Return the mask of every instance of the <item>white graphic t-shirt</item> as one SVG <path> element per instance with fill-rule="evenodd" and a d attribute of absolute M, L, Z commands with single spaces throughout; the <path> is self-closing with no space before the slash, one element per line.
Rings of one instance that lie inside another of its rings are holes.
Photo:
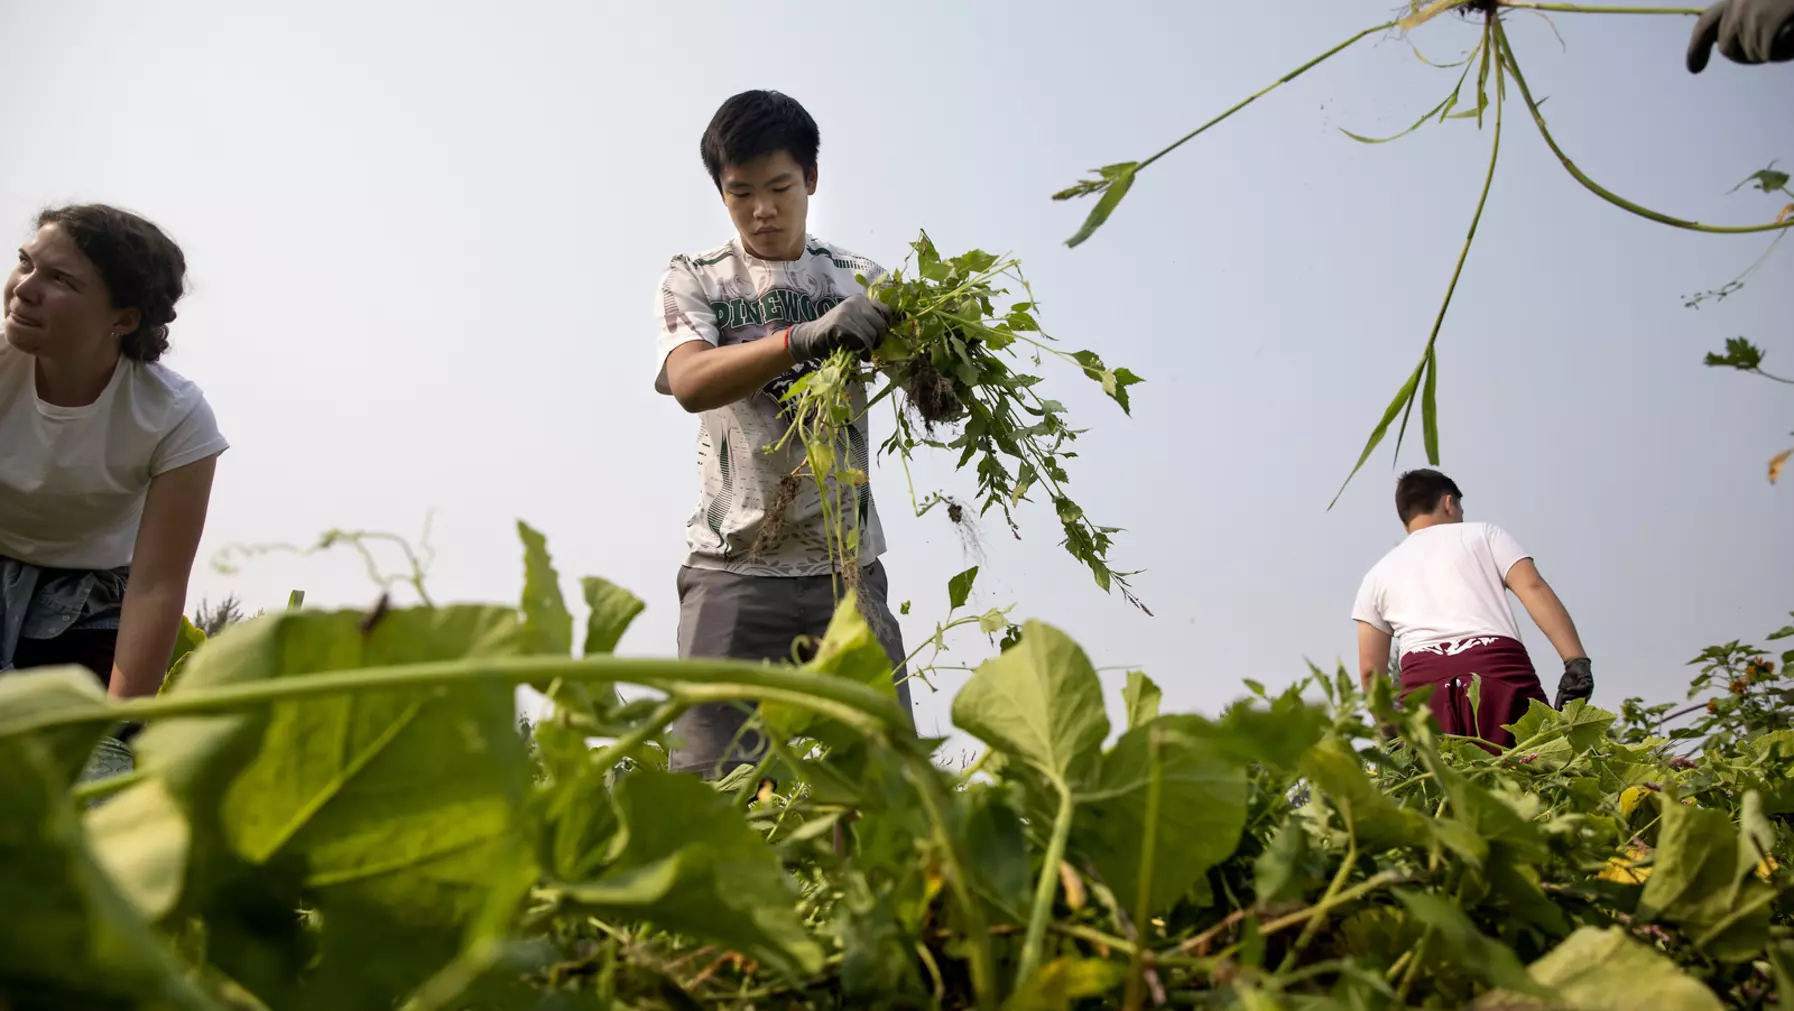
<path fill-rule="evenodd" d="M 35 358 L 0 341 L 0 555 L 42 567 L 101 570 L 131 564 L 149 480 L 163 473 L 223 452 L 228 446 L 199 387 L 165 366 L 121 358 L 108 385 L 92 405 L 61 408 L 37 397 Z"/>
<path fill-rule="evenodd" d="M 764 450 L 782 440 L 790 424 L 777 398 L 812 365 L 802 363 L 747 398 L 702 414 L 698 442 L 700 500 L 687 523 L 688 565 L 750 575 L 805 576 L 826 574 L 832 570 L 820 493 L 807 473 L 797 484 L 776 536 L 753 552 L 770 506 L 778 503 L 781 482 L 804 462 L 804 448 L 796 437 L 771 454 Z M 655 307 L 659 323 L 657 392 L 669 394 L 664 365 L 673 348 L 698 339 L 722 347 L 759 340 L 794 324 L 814 320 L 862 288 L 855 275 L 874 280 L 883 269 L 867 259 L 807 235 L 803 254 L 795 261 L 766 261 L 747 254 L 737 238 L 709 252 L 674 257 L 662 278 Z M 859 530 L 860 564 L 869 564 L 884 551 L 884 538 L 868 485 L 841 487 L 845 528 Z M 863 387 L 853 383 L 849 458 L 837 465 L 867 470 L 870 442 Z"/>
<path fill-rule="evenodd" d="M 1529 556 L 1506 530 L 1484 522 L 1441 523 L 1414 532 L 1382 558 L 1364 578 L 1353 608 L 1353 618 L 1397 637 L 1404 652 L 1453 652 L 1471 640 L 1496 636 L 1519 639 L 1519 629 L 1508 598 L 1505 578 L 1514 565 Z"/>

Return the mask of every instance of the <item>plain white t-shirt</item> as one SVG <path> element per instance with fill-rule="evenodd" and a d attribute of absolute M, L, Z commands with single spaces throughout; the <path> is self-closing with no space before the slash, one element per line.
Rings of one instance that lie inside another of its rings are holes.
<path fill-rule="evenodd" d="M 1505 577 L 1514 565 L 1529 556 L 1505 530 L 1485 522 L 1440 523 L 1414 532 L 1382 558 L 1364 578 L 1353 608 L 1353 618 L 1396 636 L 1404 654 L 1480 636 L 1503 636 L 1519 640 L 1519 629 L 1507 596 Z"/>
<path fill-rule="evenodd" d="M 0 555 L 43 567 L 100 570 L 131 564 L 148 483 L 153 477 L 224 451 L 228 446 L 199 387 L 164 366 L 121 358 L 108 386 L 92 404 L 70 408 L 44 403 L 37 395 L 35 358 L 0 341 Z"/>

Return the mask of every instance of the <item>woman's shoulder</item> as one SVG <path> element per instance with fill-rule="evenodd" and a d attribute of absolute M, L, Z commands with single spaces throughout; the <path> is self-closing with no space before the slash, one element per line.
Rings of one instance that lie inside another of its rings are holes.
<path fill-rule="evenodd" d="M 148 363 L 125 359 L 120 365 L 130 370 L 126 379 L 132 414 L 160 436 L 168 436 L 180 430 L 203 430 L 216 435 L 217 423 L 213 410 L 200 386 L 177 371 L 160 363 Z"/>
<path fill-rule="evenodd" d="M 121 366 L 130 369 L 128 381 L 136 398 L 159 402 L 183 411 L 205 402 L 205 395 L 199 385 L 175 370 L 159 362 L 141 362 L 128 359 L 121 359 Z"/>

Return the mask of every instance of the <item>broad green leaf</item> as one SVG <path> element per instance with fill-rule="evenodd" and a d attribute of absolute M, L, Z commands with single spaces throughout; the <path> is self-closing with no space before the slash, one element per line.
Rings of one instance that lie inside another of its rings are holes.
<path fill-rule="evenodd" d="M 1102 702 L 1100 681 L 1084 652 L 1060 630 L 1034 620 L 1024 624 L 1021 641 L 1008 651 L 981 664 L 953 701 L 952 716 L 955 725 L 1040 771 L 1055 783 L 1070 784 L 1080 781 L 1094 766 L 1110 727 Z"/>
<path fill-rule="evenodd" d="M 1731 961 L 1750 959 L 1762 950 L 1769 924 L 1768 902 L 1775 892 L 1748 878 L 1755 861 L 1740 869 L 1740 838 L 1725 811 L 1684 805 L 1665 794 L 1658 795 L 1662 816 L 1652 870 L 1639 897 L 1635 915 L 1642 922 L 1666 921 L 1684 928 L 1701 948 L 1721 959 Z"/>
<path fill-rule="evenodd" d="M 1511 851 L 1527 860 L 1541 863 L 1550 857 L 1547 846 L 1534 820 L 1538 803 L 1536 795 L 1524 795 L 1517 800 L 1530 805 L 1532 809 L 1524 812 L 1516 808 L 1514 795 L 1493 792 L 1453 769 L 1442 768 L 1437 771 L 1442 785 L 1452 799 L 1450 820 L 1461 822 L 1483 840 L 1505 844 Z"/>
<path fill-rule="evenodd" d="M 169 662 L 169 669 L 172 670 L 183 661 L 186 655 L 206 641 L 206 635 L 183 614 Z"/>
<path fill-rule="evenodd" d="M 558 572 L 554 569 L 544 536 L 520 520 L 516 525 L 524 546 L 524 583 L 521 608 L 524 616 L 523 642 L 526 652 L 567 656 L 571 654 L 573 621 L 561 591 Z"/>
<path fill-rule="evenodd" d="M 1252 700 L 1240 700 L 1229 707 L 1218 721 L 1211 721 L 1205 735 L 1212 745 L 1241 763 L 1260 762 L 1282 769 L 1295 769 L 1311 747 L 1320 741 L 1330 721 L 1325 711 L 1304 701 L 1295 689 L 1271 700 L 1267 708 Z"/>
<path fill-rule="evenodd" d="M 514 723 L 513 692 L 505 684 L 485 683 L 448 691 L 375 691 L 307 697 L 227 716 L 177 718 L 153 722 L 135 742 L 142 770 L 157 778 L 126 790 L 113 804 L 156 806 L 128 794 L 165 788 L 188 819 L 193 842 L 180 908 L 211 919 L 221 966 L 270 1001 L 262 986 L 286 982 L 305 958 L 296 924 L 282 934 L 251 927 L 275 908 L 305 905 L 321 915 L 323 957 L 308 988 L 309 1000 L 360 1002 L 408 990 L 455 955 L 467 924 L 491 905 L 518 899 L 535 865 L 521 810 L 531 771 Z M 390 611 L 365 631 L 361 613 L 284 611 L 237 625 L 196 653 L 172 699 L 230 685 L 408 663 L 518 655 L 526 642 L 515 609 L 457 606 Z M 357 965 L 352 952 L 376 936 L 392 954 L 373 965 Z M 111 849 L 131 845 L 127 834 L 100 836 L 109 867 L 129 862 Z M 157 891 L 140 881 L 133 893 Z"/>
<path fill-rule="evenodd" d="M 602 873 L 587 881 L 565 886 L 565 897 L 602 915 L 649 921 L 665 929 L 736 950 L 793 977 L 819 969 L 823 951 L 806 933 L 793 908 L 795 899 L 774 850 L 751 828 L 726 796 L 694 776 L 643 770 L 621 778 L 610 797 L 621 825 Z"/>
<path fill-rule="evenodd" d="M 591 656 L 612 653 L 630 624 L 645 608 L 645 603 L 631 592 L 599 577 L 586 577 L 581 581 L 585 600 L 590 610 L 583 650 L 584 655 Z"/>
<path fill-rule="evenodd" d="M 1756 790 L 1747 790 L 1742 798 L 1739 814 L 1739 838 L 1738 853 L 1731 888 L 1733 902 L 1738 899 L 1740 891 L 1765 862 L 1773 859 L 1776 837 L 1775 827 L 1765 815 L 1762 797 Z"/>
<path fill-rule="evenodd" d="M 1561 713 L 1536 699 L 1530 699 L 1527 713 L 1514 723 L 1506 726 L 1515 735 L 1517 747 L 1529 744 L 1535 749 L 1556 738 L 1566 739 L 1575 753 L 1580 754 L 1607 743 L 1607 732 L 1616 719 L 1615 714 L 1588 704 L 1583 700 L 1571 700 Z"/>
<path fill-rule="evenodd" d="M 1089 238 L 1107 219 L 1132 186 L 1137 167 L 1136 163 L 1130 162 L 1109 166 L 1099 170 L 1106 183 L 1102 190 L 1102 195 L 1080 228 L 1065 244 L 1069 247 L 1076 247 Z"/>
<path fill-rule="evenodd" d="M 1482 1011 L 1502 1011 L 1537 1008 L 1566 1011 L 1722 1011 L 1724 1005 L 1710 989 L 1681 970 L 1670 959 L 1628 936 L 1622 927 L 1579 927 L 1569 938 L 1527 968 L 1530 979 L 1552 991 L 1550 1000 L 1539 1000 L 1500 990 L 1483 995 L 1473 1006 Z"/>
<path fill-rule="evenodd" d="M 1123 408 L 1125 414 L 1131 415 L 1131 405 L 1128 391 L 1129 387 L 1143 383 L 1145 380 L 1125 367 L 1118 367 L 1113 370 L 1102 373 L 1101 381 L 1105 392 Z"/>
<path fill-rule="evenodd" d="M 1562 906 L 1553 901 L 1540 887 L 1538 872 L 1529 866 L 1518 863 L 1508 851 L 1502 850 L 1483 868 L 1496 900 L 1520 919 L 1555 937 L 1567 936 L 1571 931 L 1571 924 Z"/>
<path fill-rule="evenodd" d="M 1389 426 L 1400 413 L 1413 401 L 1425 364 L 1424 358 L 1399 390 L 1374 429 L 1353 468 L 1330 504 L 1329 509 L 1336 503 L 1343 492 L 1385 436 Z"/>
<path fill-rule="evenodd" d="M 1550 990 L 1533 981 L 1518 958 L 1509 947 L 1481 933 L 1459 905 L 1431 893 L 1401 889 L 1394 893 L 1414 919 L 1430 928 L 1452 964 L 1467 971 L 1488 985 L 1540 996 L 1549 996 Z"/>
<path fill-rule="evenodd" d="M 1279 827 L 1266 847 L 1254 861 L 1254 896 L 1260 907 L 1301 899 L 1308 889 L 1319 883 L 1309 868 L 1311 850 L 1309 838 L 1300 819 L 1290 818 Z"/>
<path fill-rule="evenodd" d="M 1372 851 L 1401 846 L 1424 847 L 1431 834 L 1426 816 L 1402 807 L 1372 784 L 1365 772 L 1362 762 L 1346 743 L 1335 737 L 1329 737 L 1310 749 L 1300 762 L 1301 773 L 1355 825 L 1360 846 Z"/>
<path fill-rule="evenodd" d="M 1143 872 L 1151 875 L 1149 904 L 1155 913 L 1171 906 L 1205 876 L 1208 869 L 1231 855 L 1237 847 L 1247 811 L 1247 781 L 1244 766 L 1210 745 L 1205 736 L 1212 725 L 1194 716 L 1163 716 L 1126 732 L 1102 758 L 1100 771 L 1081 800 L 1081 817 L 1074 824 L 1072 841 L 1098 867 L 1104 881 L 1131 907 Z M 1141 841 L 1147 829 L 1147 801 L 1151 774 L 1151 738 L 1159 737 L 1161 789 L 1153 867 L 1141 868 Z"/>
<path fill-rule="evenodd" d="M 80 763 L 70 766 L 68 735 L 10 735 L 0 739 L 0 813 L 0 890 L 7 915 L 0 916 L 0 1005 L 19 1008 L 142 1008 L 214 1011 L 222 1007 L 188 981 L 184 967 L 113 884 L 88 848 L 80 817 L 66 791 Z M 101 723 L 84 729 L 89 750 L 105 730 Z M 44 677 L 10 673 L 0 677 L 0 683 Z"/>
<path fill-rule="evenodd" d="M 1766 953 L 1776 984 L 1776 991 L 1780 1007 L 1785 1008 L 1794 1007 L 1794 942 L 1784 941 L 1769 945 Z"/>
<path fill-rule="evenodd" d="M 1158 717 L 1162 692 L 1153 680 L 1142 672 L 1134 671 L 1127 674 L 1123 695 L 1127 727 L 1132 730 Z"/>
<path fill-rule="evenodd" d="M 190 822 L 160 778 L 152 777 L 140 786 L 86 812 L 86 828 L 92 840 L 96 858 L 119 889 L 145 918 L 154 922 L 168 915 L 179 900 L 187 873 L 187 860 L 192 841 Z"/>
<path fill-rule="evenodd" d="M 1019 923 L 1031 906 L 1033 885 L 1029 853 L 1024 825 L 1015 811 L 1005 803 L 1000 789 L 982 784 L 974 784 L 960 794 L 964 808 L 965 848 L 972 863 L 969 873 L 975 887 L 990 897 L 1005 914 L 1005 919 Z"/>
<path fill-rule="evenodd" d="M 950 610 L 955 610 L 965 605 L 969 599 L 974 583 L 979 571 L 978 565 L 972 567 L 952 577 L 948 583 Z"/>
<path fill-rule="evenodd" d="M 50 749 L 65 788 L 73 782 L 108 724 L 113 706 L 98 679 L 84 666 L 69 666 L 0 673 L 0 741 L 32 733 Z M 77 715 L 92 716 L 92 723 L 40 731 L 45 721 L 64 719 Z"/>
<path fill-rule="evenodd" d="M 1726 339 L 1724 355 L 1710 352 L 1705 356 L 1704 364 L 1709 367 L 1727 367 L 1746 372 L 1755 371 L 1761 367 L 1765 354 L 1762 349 L 1744 337 L 1735 337 Z"/>
<path fill-rule="evenodd" d="M 859 613 L 851 595 L 839 603 L 815 655 L 802 669 L 819 677 L 840 677 L 871 687 L 895 700 L 896 691 L 892 678 L 892 663 L 866 620 Z M 760 706 L 761 718 L 769 730 L 784 740 L 801 735 L 811 734 L 828 721 L 806 708 L 788 703 L 768 701 Z"/>
<path fill-rule="evenodd" d="M 1024 981 L 1003 1005 L 1004 1011 L 1070 1011 L 1076 1002 L 1101 996 L 1120 986 L 1126 976 L 1123 965 L 1106 960 L 1065 956 L 1053 960 L 1039 967 Z"/>
<path fill-rule="evenodd" d="M 959 255 L 953 260 L 968 273 L 973 274 L 983 273 L 991 268 L 998 260 L 998 256 L 979 249 L 973 249 Z"/>

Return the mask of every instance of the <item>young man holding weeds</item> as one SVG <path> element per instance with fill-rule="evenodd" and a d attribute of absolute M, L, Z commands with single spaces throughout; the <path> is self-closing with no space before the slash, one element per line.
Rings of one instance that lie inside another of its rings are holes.
<path fill-rule="evenodd" d="M 883 272 L 876 263 L 806 232 L 808 201 L 818 186 L 819 128 L 798 102 L 775 91 L 748 91 L 729 98 L 716 113 L 701 140 L 700 153 L 737 233 L 715 249 L 673 257 L 659 284 L 658 390 L 701 419 L 698 447 L 700 498 L 686 525 L 687 558 L 679 573 L 679 656 L 783 661 L 803 658 L 807 638 L 823 636 L 840 595 L 857 580 L 844 579 L 830 553 L 821 495 L 810 477 L 793 480 L 804 464 L 804 446 L 795 438 L 776 450 L 791 421 L 781 397 L 796 380 L 840 348 L 869 354 L 892 324 L 889 310 L 866 295 L 856 275 L 871 281 Z M 673 724 L 669 769 L 717 777 L 764 754 L 759 734 L 744 729 L 748 708 L 729 704 L 696 705 Z M 910 709 L 900 632 L 888 606 L 883 534 L 868 485 L 842 497 L 857 504 L 838 520 L 858 534 L 858 605 L 892 662 L 900 704 Z M 866 471 L 871 454 L 864 389 L 855 384 L 847 466 Z"/>

